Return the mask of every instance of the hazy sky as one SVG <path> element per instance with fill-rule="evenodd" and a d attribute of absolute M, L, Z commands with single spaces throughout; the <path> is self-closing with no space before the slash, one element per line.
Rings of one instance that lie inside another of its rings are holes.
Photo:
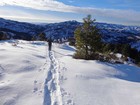
<path fill-rule="evenodd" d="M 87 14 L 91 14 L 93 18 L 97 18 L 95 19 L 100 22 L 113 23 L 131 25 L 140 25 L 140 0 L 0 0 L 0 17 L 10 19 L 21 21 L 34 22 L 43 22 L 47 23 L 54 22 L 59 22 L 63 21 L 72 20 L 82 21 L 82 18 L 86 16 Z"/>

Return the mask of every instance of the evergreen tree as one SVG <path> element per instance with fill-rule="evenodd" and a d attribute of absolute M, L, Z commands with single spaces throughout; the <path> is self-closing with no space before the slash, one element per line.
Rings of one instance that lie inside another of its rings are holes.
<path fill-rule="evenodd" d="M 37 39 L 36 36 L 33 36 L 31 40 L 34 41 L 38 40 Z"/>
<path fill-rule="evenodd" d="M 131 46 L 128 44 L 124 44 L 122 47 L 122 54 L 127 57 L 131 56 L 130 55 L 129 52 L 130 54 Z"/>
<path fill-rule="evenodd" d="M 45 33 L 41 33 L 40 35 L 39 33 L 39 39 L 42 41 L 46 41 L 46 37 Z"/>
<path fill-rule="evenodd" d="M 111 44 L 108 43 L 103 45 L 103 50 L 102 48 L 103 52 L 104 53 L 111 53 L 112 49 L 111 51 Z"/>
<path fill-rule="evenodd" d="M 0 40 L 4 40 L 8 39 L 7 36 L 7 34 L 5 32 L 1 31 L 0 32 Z"/>
<path fill-rule="evenodd" d="M 99 31 L 94 23 L 95 22 L 95 18 L 94 20 L 91 19 L 91 15 L 88 15 L 87 17 L 83 19 L 84 22 L 82 26 L 78 27 L 75 32 L 76 46 L 77 49 L 76 54 L 78 57 L 79 58 L 92 59 L 94 58 L 90 58 L 94 56 L 96 52 L 100 50 L 101 44 L 101 37 L 99 33 Z"/>
<path fill-rule="evenodd" d="M 75 39 L 73 38 L 69 38 L 68 41 L 70 46 L 75 46 Z"/>

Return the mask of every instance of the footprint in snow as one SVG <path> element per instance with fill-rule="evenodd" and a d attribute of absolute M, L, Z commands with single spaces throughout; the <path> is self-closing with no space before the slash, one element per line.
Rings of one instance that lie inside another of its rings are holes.
<path fill-rule="evenodd" d="M 34 83 L 35 84 L 38 82 L 35 80 Z"/>
<path fill-rule="evenodd" d="M 34 87 L 33 92 L 39 91 L 38 90 L 37 86 L 36 88 L 37 81 L 35 79 L 34 83 Z"/>
<path fill-rule="evenodd" d="M 35 87 L 33 92 L 39 91 L 38 90 L 38 88 Z"/>

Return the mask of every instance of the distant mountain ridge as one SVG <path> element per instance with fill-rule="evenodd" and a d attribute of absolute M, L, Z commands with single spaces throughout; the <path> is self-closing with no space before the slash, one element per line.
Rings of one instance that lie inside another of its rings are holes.
<path fill-rule="evenodd" d="M 20 39 L 31 40 L 31 38 L 35 35 L 36 35 L 45 30 L 45 27 L 40 26 L 42 25 L 37 25 L 29 23 L 23 22 L 19 22 L 11 20 L 7 20 L 2 18 L 0 18 L 0 31 L 2 31 L 7 32 L 10 37 L 16 39 Z"/>
<path fill-rule="evenodd" d="M 31 40 L 33 36 L 37 37 L 40 33 L 45 32 L 47 36 L 49 34 L 50 34 L 54 36 L 55 39 L 59 39 L 64 38 L 74 37 L 74 32 L 76 28 L 82 24 L 76 21 L 69 21 L 57 23 L 53 23 L 40 25 L 31 24 L 31 23 L 20 22 L 9 20 L 5 20 L 7 19 L 0 18 L 0 31 L 2 31 L 6 32 L 9 36 L 11 38 L 18 39 Z M 127 26 L 114 24 L 100 23 L 96 23 L 97 26 L 100 31 L 101 34 L 103 38 L 103 41 L 111 43 L 134 43 L 140 40 L 140 26 Z"/>

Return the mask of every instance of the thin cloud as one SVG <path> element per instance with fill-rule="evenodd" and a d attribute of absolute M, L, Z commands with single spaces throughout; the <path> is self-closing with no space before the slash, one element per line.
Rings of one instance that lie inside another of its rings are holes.
<path fill-rule="evenodd" d="M 56 21 L 54 22 L 58 22 L 67 21 L 63 18 L 62 18 L 55 16 L 52 15 L 47 13 L 48 14 L 40 13 L 37 14 L 33 12 L 29 12 L 21 10 L 12 10 L 12 8 L 9 12 L 9 9 L 5 9 L 1 8 L 0 11 L 0 17 L 4 17 L 3 18 L 15 20 L 29 22 L 51 22 L 49 23 Z"/>
<path fill-rule="evenodd" d="M 67 1 L 70 3 L 74 3 L 76 1 L 72 0 Z"/>
<path fill-rule="evenodd" d="M 119 19 L 131 21 L 140 21 L 140 12 L 139 12 L 132 10 L 127 10 L 111 9 L 107 9 L 93 8 L 83 7 L 79 7 L 67 5 L 61 2 L 59 2 L 55 0 L 21 0 L 23 1 L 19 0 L 3 0 L 3 1 L 1 0 L 0 3 L 0 5 L 9 5 L 25 7 L 39 10 L 53 11 L 64 12 L 77 13 L 82 14 L 80 13 L 85 14 L 91 14 L 95 16 L 107 17 L 110 18 L 110 17 L 115 19 Z"/>

